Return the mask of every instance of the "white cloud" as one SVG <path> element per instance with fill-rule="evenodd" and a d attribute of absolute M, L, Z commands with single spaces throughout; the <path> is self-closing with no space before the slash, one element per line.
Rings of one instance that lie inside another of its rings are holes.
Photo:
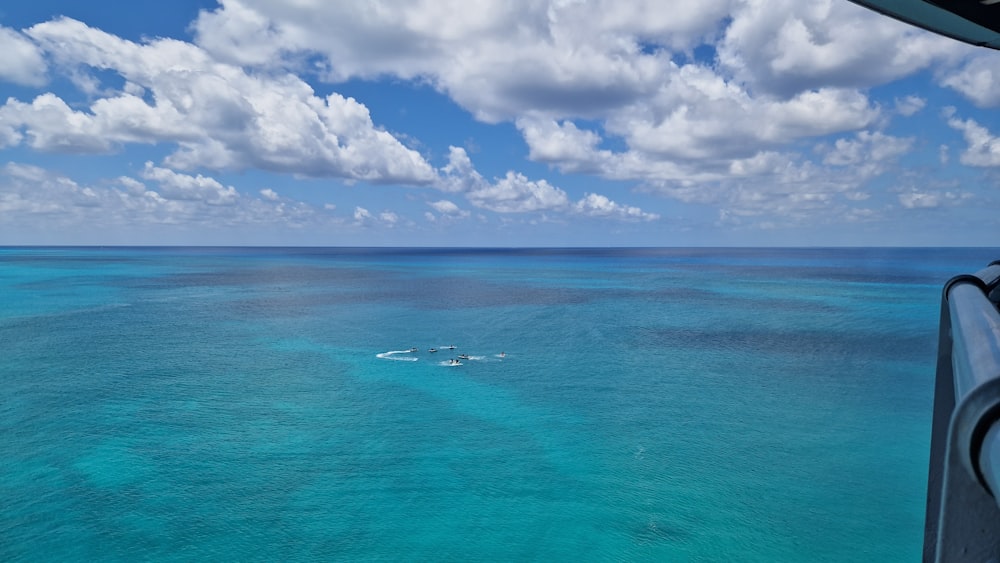
<path fill-rule="evenodd" d="M 457 214 L 462 210 L 454 203 L 447 200 L 441 200 L 434 202 L 427 203 L 439 213 L 444 214 Z"/>
<path fill-rule="evenodd" d="M 529 158 L 565 173 L 597 175 L 608 179 L 637 182 L 646 190 L 686 202 L 723 206 L 726 218 L 779 215 L 779 220 L 804 220 L 811 215 L 870 218 L 875 212 L 857 205 L 871 197 L 864 183 L 895 165 L 915 141 L 869 130 L 883 127 L 892 115 L 912 115 L 926 103 L 915 95 L 896 101 L 891 113 L 867 98 L 868 89 L 936 64 L 953 62 L 970 51 L 967 47 L 842 1 L 726 0 L 697 3 L 613 2 L 534 2 L 517 4 L 480 0 L 473 6 L 451 2 L 321 3 L 275 3 L 264 0 L 225 0 L 217 11 L 203 12 L 195 26 L 197 42 L 212 54 L 248 64 L 302 65 L 302 55 L 320 55 L 323 75 L 330 81 L 389 76 L 429 83 L 483 121 L 513 121 L 529 147 Z M 624 219 L 628 212 L 608 212 L 611 197 L 588 193 L 576 204 L 563 188 L 513 171 L 491 181 L 475 170 L 466 152 L 453 146 L 433 185 L 444 192 L 464 195 L 472 205 L 501 213 L 584 213 Z M 822 164 L 790 151 L 788 145 L 838 135 L 820 149 Z M 704 59 L 705 47 L 714 47 L 717 60 Z"/>
<path fill-rule="evenodd" d="M 989 51 L 991 52 L 978 53 L 967 61 L 959 68 L 945 74 L 941 80 L 942 84 L 956 90 L 981 107 L 1000 107 L 1000 53 Z"/>
<path fill-rule="evenodd" d="M 898 200 L 902 207 L 908 209 L 934 208 L 955 205 L 972 197 L 971 193 L 946 190 L 926 190 L 908 189 L 897 194 Z"/>
<path fill-rule="evenodd" d="M 893 158 L 896 153 L 887 150 L 879 161 L 859 156 L 862 147 L 877 141 L 876 135 L 863 135 L 841 144 L 837 157 L 845 163 L 852 158 L 860 159 L 858 164 L 845 167 L 831 164 L 821 165 L 804 159 L 799 154 L 763 151 L 750 157 L 731 161 L 727 174 L 713 181 L 649 181 L 645 189 L 690 204 L 708 205 L 719 209 L 720 223 L 727 225 L 749 226 L 772 229 L 782 227 L 808 225 L 813 226 L 873 219 L 878 214 L 862 204 L 872 196 L 864 186 L 881 165 Z M 896 145 L 891 138 L 886 142 Z"/>
<path fill-rule="evenodd" d="M 483 188 L 488 184 L 475 168 L 465 149 L 450 145 L 448 164 L 440 169 L 438 179 L 435 185 L 441 190 L 447 192 L 466 192 Z"/>
<path fill-rule="evenodd" d="M 514 167 L 494 169 L 484 178 L 463 149 L 450 147 L 445 165 L 435 168 L 414 147 L 424 144 L 378 126 L 363 101 L 327 91 L 348 79 L 398 79 L 431 86 L 486 122 L 512 122 L 525 140 L 529 158 L 564 174 L 595 175 L 690 204 L 717 206 L 723 221 L 775 228 L 789 222 L 871 220 L 890 196 L 913 208 L 947 200 L 946 191 L 873 193 L 870 180 L 888 170 L 917 145 L 916 139 L 891 136 L 891 120 L 914 115 L 936 97 L 908 96 L 878 103 L 879 85 L 933 67 L 938 81 L 984 106 L 1000 105 L 997 53 L 969 57 L 970 47 L 933 35 L 840 0 L 712 0 L 696 3 L 584 1 L 421 0 L 372 3 L 223 0 L 216 10 L 202 12 L 192 27 L 196 43 L 171 39 L 129 41 L 65 17 L 18 32 L 0 27 L 0 50 L 11 54 L 0 61 L 0 79 L 37 87 L 54 71 L 76 85 L 83 97 L 58 90 L 0 105 L 0 148 L 24 146 L 40 151 L 82 154 L 125 152 L 134 143 L 164 146 L 170 153 L 138 174 L 142 181 L 122 176 L 113 189 L 91 185 L 68 191 L 82 207 L 112 196 L 167 219 L 211 216 L 214 207 L 227 206 L 238 216 L 282 216 L 295 204 L 269 188 L 244 196 L 210 176 L 221 171 L 259 169 L 283 174 L 424 187 L 446 192 L 449 199 L 428 202 L 435 220 L 470 216 L 456 203 L 502 214 L 526 213 L 538 217 L 593 217 L 630 221 L 657 219 L 658 215 L 620 202 L 626 192 L 590 193 L 593 183 L 573 177 L 529 177 Z M 959 160 L 973 166 L 1000 166 L 1000 149 L 989 125 L 950 117 L 949 125 L 962 132 L 969 146 Z M 354 207 L 355 222 L 372 225 L 406 225 L 405 215 Z M 314 89 L 307 81 L 319 76 L 330 84 Z"/>
<path fill-rule="evenodd" d="M 776 8 L 753 1 L 726 0 L 665 6 L 654 2 L 543 2 L 513 5 L 497 1 L 479 1 L 474 8 L 445 2 L 390 2 L 384 5 L 340 3 L 283 5 L 257 0 L 227 0 L 219 10 L 202 13 L 196 26 L 198 43 L 224 56 L 240 56 L 245 37 L 272 43 L 267 53 L 317 52 L 325 56 L 331 80 L 388 75 L 429 81 L 485 121 L 517 120 L 535 159 L 557 165 L 564 171 L 585 171 L 582 153 L 592 152 L 599 138 L 566 120 L 581 117 L 606 121 L 609 133 L 622 137 L 629 146 L 668 158 L 700 158 L 720 146 L 747 156 L 758 150 L 747 143 L 778 143 L 798 138 L 861 128 L 869 124 L 877 112 L 855 88 L 868 86 L 922 67 L 954 52 L 952 41 L 932 36 L 847 3 L 822 2 L 808 5 L 788 1 Z M 726 30 L 726 39 L 719 52 L 728 76 L 708 66 L 675 64 L 673 59 Z M 789 76 L 799 89 L 782 88 L 788 100 L 750 95 L 743 83 L 765 93 L 778 75 Z M 804 38 L 775 38 L 775 29 L 805 29 Z M 244 63 L 259 64 L 263 58 L 248 44 Z M 873 50 L 886 59 L 886 65 L 872 65 Z M 759 54 L 747 62 L 731 57 L 747 52 Z M 558 122 L 556 130 L 541 130 L 547 120 Z"/>
<path fill-rule="evenodd" d="M 46 219 L 58 223 L 59 214 L 82 213 L 74 203 L 88 197 L 77 183 L 67 178 L 51 174 L 40 167 L 10 162 L 5 165 L 0 173 L 0 217 L 4 217 L 5 221 L 12 222 L 30 217 L 31 222 L 37 221 L 39 215 L 44 215 Z"/>
<path fill-rule="evenodd" d="M 522 174 L 509 171 L 505 176 L 493 184 L 482 186 L 466 194 L 467 198 L 478 207 L 501 213 L 519 213 L 550 210 L 561 211 L 567 209 L 569 205 L 569 200 L 565 192 L 543 180 L 533 181 L 528 179 Z"/>
<path fill-rule="evenodd" d="M 461 209 L 458 205 L 451 201 L 447 200 L 441 200 L 433 202 L 428 202 L 428 205 L 432 207 L 440 216 L 452 219 L 464 219 L 471 216 L 470 211 Z M 426 219 L 433 221 L 438 218 L 428 211 L 425 215 Z"/>
<path fill-rule="evenodd" d="M 609 119 L 607 128 L 610 132 L 624 137 L 630 148 L 662 159 L 705 159 L 746 157 L 765 147 L 773 147 L 798 139 L 863 128 L 873 122 L 878 115 L 878 109 L 871 106 L 864 95 L 852 90 L 825 89 L 804 92 L 784 101 L 765 98 L 753 98 L 731 83 L 727 83 L 707 69 L 688 66 L 679 73 L 684 78 L 648 102 L 623 111 Z"/>
<path fill-rule="evenodd" d="M 311 176 L 328 176 L 373 182 L 430 183 L 434 178 L 434 170 L 422 157 L 373 124 L 367 108 L 356 100 L 333 93 L 321 99 L 302 79 L 288 73 L 252 74 L 231 65 L 216 62 L 200 48 L 177 40 L 157 39 L 143 45 L 124 40 L 71 19 L 63 18 L 33 26 L 26 32 L 61 65 L 78 70 L 88 67 L 116 72 L 126 79 L 129 91 L 148 90 L 148 99 L 124 92 L 95 100 L 88 112 L 74 111 L 52 93 L 38 97 L 31 105 L 9 100 L 0 116 L 0 130 L 23 127 L 33 146 L 40 149 L 79 152 L 109 151 L 114 143 L 175 142 L 180 148 L 165 160 L 171 167 L 188 170 L 203 166 L 214 170 L 255 168 Z"/>
<path fill-rule="evenodd" d="M 455 1 L 392 1 L 381 4 L 355 3 L 319 3 L 277 4 L 261 0 L 226 0 L 217 11 L 203 12 L 194 26 L 198 43 L 215 54 L 248 64 L 259 64 L 279 53 L 314 52 L 325 55 L 327 76 L 334 81 L 392 75 L 406 79 L 425 78 L 484 120 L 506 119 L 532 108 L 595 114 L 630 101 L 659 82 L 670 58 L 644 52 L 642 44 L 659 45 L 680 50 L 691 49 L 716 32 L 719 21 L 730 11 L 730 0 L 714 0 L 692 5 L 676 5 L 667 10 L 658 2 L 543 2 L 515 3 L 481 0 L 473 4 Z"/>
<path fill-rule="evenodd" d="M 948 119 L 948 125 L 961 132 L 968 146 L 959 158 L 963 164 L 980 167 L 993 167 L 1000 166 L 1000 138 L 991 134 L 989 130 L 972 119 L 962 120 L 951 114 Z M 953 110 L 946 112 L 950 115 Z"/>
<path fill-rule="evenodd" d="M 550 119 L 528 118 L 519 118 L 516 123 L 530 149 L 529 156 L 532 160 L 554 164 L 564 172 L 586 173 L 601 172 L 602 162 L 612 157 L 610 151 L 602 151 L 596 148 L 602 139 L 594 131 L 582 130 L 569 120 L 558 123 Z"/>
<path fill-rule="evenodd" d="M 225 225 L 237 227 L 270 224 L 293 228 L 306 224 L 321 228 L 325 226 L 311 206 L 297 202 L 279 203 L 241 196 L 231 187 L 224 187 L 216 180 L 200 176 L 194 177 L 151 166 L 144 168 L 141 175 L 154 186 L 124 175 L 108 185 L 81 185 L 69 177 L 30 165 L 9 163 L 0 170 L 0 223 L 7 228 L 31 228 L 43 219 L 48 229 L 83 236 L 98 237 L 114 231 L 136 230 L 148 233 L 147 228 L 177 226 L 214 228 Z M 99 232 L 95 232 L 94 225 L 101 225 Z"/>
<path fill-rule="evenodd" d="M 936 61 L 947 60 L 968 49 L 953 40 L 932 34 L 847 2 L 832 0 L 801 2 L 794 0 L 746 0 L 737 4 L 718 50 L 720 63 L 739 81 L 749 84 L 756 90 L 784 96 L 822 87 L 861 88 L 885 83 L 927 67 Z"/>
<path fill-rule="evenodd" d="M 202 201 L 214 205 L 232 205 L 240 196 L 233 186 L 224 186 L 215 179 L 200 175 L 194 176 L 178 173 L 168 169 L 154 166 L 151 162 L 147 162 L 142 173 L 144 179 L 156 182 L 159 187 L 157 191 L 165 199 Z"/>
<path fill-rule="evenodd" d="M 898 198 L 902 206 L 907 209 L 920 208 L 926 208 L 937 207 L 940 203 L 940 196 L 936 193 L 924 193 L 912 191 L 899 194 Z"/>
<path fill-rule="evenodd" d="M 912 148 L 914 142 L 914 138 L 903 138 L 895 137 L 879 132 L 862 131 L 857 133 L 853 139 L 843 138 L 836 140 L 832 148 L 820 147 L 820 152 L 824 153 L 823 164 L 838 166 L 851 166 L 851 174 L 856 174 L 866 177 L 871 177 L 885 171 L 887 166 Z"/>
<path fill-rule="evenodd" d="M 130 195 L 142 195 L 146 190 L 146 185 L 133 178 L 125 176 L 122 176 L 117 179 L 117 183 L 123 186 Z"/>
<path fill-rule="evenodd" d="M 658 214 L 643 212 L 640 208 L 632 206 L 624 206 L 616 203 L 605 196 L 597 194 L 587 194 L 583 199 L 574 204 L 574 210 L 578 213 L 588 216 L 595 217 L 607 217 L 612 216 L 627 220 L 635 220 L 650 221 L 660 219 Z"/>
<path fill-rule="evenodd" d="M 45 82 L 46 63 L 41 53 L 34 44 L 15 30 L 0 26 L 0 53 L 4 53 L 0 58 L 0 79 L 27 86 L 42 86 Z"/>
<path fill-rule="evenodd" d="M 198 38 L 199 45 L 220 60 L 237 65 L 268 65 L 281 58 L 282 44 L 281 33 L 262 15 L 238 2 L 229 2 L 223 1 L 225 17 L 218 17 L 203 11 L 193 26 Z"/>
<path fill-rule="evenodd" d="M 619 205 L 601 194 L 586 194 L 583 199 L 576 203 L 571 202 L 566 192 L 544 180 L 531 180 L 519 173 L 508 171 L 504 177 L 496 179 L 493 183 L 486 181 L 474 168 L 465 150 L 458 147 L 451 147 L 449 164 L 442 169 L 442 187 L 443 191 L 464 192 L 467 199 L 477 207 L 500 213 L 525 213 L 540 212 L 575 213 L 598 217 L 607 217 L 630 220 L 638 219 L 649 220 L 659 218 L 656 214 L 647 213 L 636 207 Z M 442 214 L 449 210 L 451 202 L 446 201 L 433 204 Z"/>
<path fill-rule="evenodd" d="M 375 215 L 367 209 L 356 205 L 353 214 L 354 222 L 355 226 L 392 228 L 401 222 L 400 216 L 394 212 L 390 211 L 383 211 Z"/>
<path fill-rule="evenodd" d="M 787 100 L 750 97 L 748 93 L 701 67 L 687 66 L 680 70 L 678 80 L 655 97 L 622 110 L 610 117 L 605 126 L 609 133 L 620 136 L 628 148 L 619 152 L 599 148 L 601 138 L 595 131 L 582 130 L 568 120 L 559 123 L 535 117 L 518 119 L 517 124 L 529 145 L 531 158 L 557 166 L 562 172 L 595 173 L 610 179 L 647 181 L 657 183 L 715 182 L 733 171 L 733 164 L 796 140 L 861 128 L 875 121 L 880 114 L 861 93 L 844 90 L 825 90 L 806 92 Z"/>
<path fill-rule="evenodd" d="M 49 92 L 36 97 L 31 104 L 26 104 L 10 98 L 0 109 L 0 127 L 10 131 L 18 131 L 24 126 L 29 146 L 42 151 L 53 152 L 84 153 L 105 153 L 111 151 L 113 139 L 101 134 L 100 127 L 92 115 L 74 111 L 61 99 Z M 17 132 L 13 139 L 19 140 L 24 138 Z"/>
<path fill-rule="evenodd" d="M 898 114 L 908 117 L 914 115 L 924 108 L 926 104 L 926 99 L 913 95 L 902 98 L 898 98 L 895 100 L 896 110 Z"/>

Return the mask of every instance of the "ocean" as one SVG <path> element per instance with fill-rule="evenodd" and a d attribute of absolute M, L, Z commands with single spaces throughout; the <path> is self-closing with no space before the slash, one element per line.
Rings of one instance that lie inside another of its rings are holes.
<path fill-rule="evenodd" d="M 941 287 L 953 275 L 975 272 L 1000 256 L 1000 249 L 422 249 L 359 248 L 0 248 L 0 561 L 94 561 L 915 561 L 920 559 Z"/>

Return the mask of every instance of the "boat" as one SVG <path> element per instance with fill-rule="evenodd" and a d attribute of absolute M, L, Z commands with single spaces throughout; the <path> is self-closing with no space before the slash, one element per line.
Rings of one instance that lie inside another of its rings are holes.
<path fill-rule="evenodd" d="M 470 359 L 468 355 L 466 354 L 461 354 L 457 357 L 460 359 L 464 359 L 466 360 Z"/>
<path fill-rule="evenodd" d="M 411 347 L 409 350 L 409 352 L 416 352 L 419 350 L 415 347 Z"/>
<path fill-rule="evenodd" d="M 438 350 L 435 348 L 430 348 L 428 351 L 428 352 L 433 353 L 437 352 Z"/>

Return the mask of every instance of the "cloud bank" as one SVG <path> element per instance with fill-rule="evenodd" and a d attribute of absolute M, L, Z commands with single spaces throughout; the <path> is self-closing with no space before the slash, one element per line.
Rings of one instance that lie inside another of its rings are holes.
<path fill-rule="evenodd" d="M 1000 107 L 1000 57 L 918 30 L 843 1 L 713 0 L 701 3 L 532 1 L 515 5 L 497 0 L 360 3 L 275 3 L 264 0 L 223 0 L 216 9 L 202 11 L 191 24 L 192 41 L 162 37 L 133 42 L 74 19 L 60 17 L 19 30 L 0 27 L 0 80 L 38 91 L 34 96 L 9 96 L 0 107 L 0 148 L 72 156 L 119 155 L 140 146 L 167 150 L 154 160 L 144 159 L 114 183 L 81 187 L 69 178 L 15 163 L 7 165 L 3 210 L 24 213 L 52 212 L 64 205 L 106 207 L 110 217 L 181 221 L 216 216 L 224 208 L 241 220 L 327 221 L 338 208 L 348 210 L 339 225 L 397 228 L 416 224 L 395 210 L 369 211 L 370 204 L 298 204 L 277 187 L 254 188 L 225 185 L 216 177 L 257 171 L 297 179 L 323 179 L 349 185 L 406 187 L 424 201 L 424 219 L 462 222 L 473 217 L 549 215 L 630 223 L 657 223 L 664 214 L 627 202 L 634 197 L 712 208 L 716 226 L 770 228 L 821 223 L 846 224 L 876 220 L 889 214 L 975 199 L 971 194 L 937 197 L 884 182 L 921 144 L 915 137 L 889 132 L 895 123 L 927 114 L 927 95 L 904 91 L 885 103 L 872 93 L 903 78 L 932 71 L 937 84 L 981 108 Z M 503 173 L 483 175 L 457 139 L 439 156 L 420 148 L 420 140 L 390 131 L 375 121 L 364 100 L 337 93 L 340 83 L 386 80 L 430 86 L 484 124 L 510 124 L 521 137 L 529 163 L 551 171 L 544 178 L 511 165 Z M 954 148 L 962 165 L 988 169 L 1000 166 L 995 124 L 964 118 L 953 108 L 939 117 L 965 144 Z M 68 80 L 74 90 L 50 88 L 54 76 Z"/>

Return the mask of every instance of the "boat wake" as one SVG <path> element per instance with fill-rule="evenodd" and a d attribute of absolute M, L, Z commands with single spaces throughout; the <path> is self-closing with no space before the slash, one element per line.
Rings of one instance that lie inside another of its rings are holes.
<path fill-rule="evenodd" d="M 397 351 L 391 351 L 380 353 L 376 355 L 378 358 L 399 361 L 417 361 L 418 358 L 404 354 L 411 354 L 411 350 L 399 350 Z"/>

